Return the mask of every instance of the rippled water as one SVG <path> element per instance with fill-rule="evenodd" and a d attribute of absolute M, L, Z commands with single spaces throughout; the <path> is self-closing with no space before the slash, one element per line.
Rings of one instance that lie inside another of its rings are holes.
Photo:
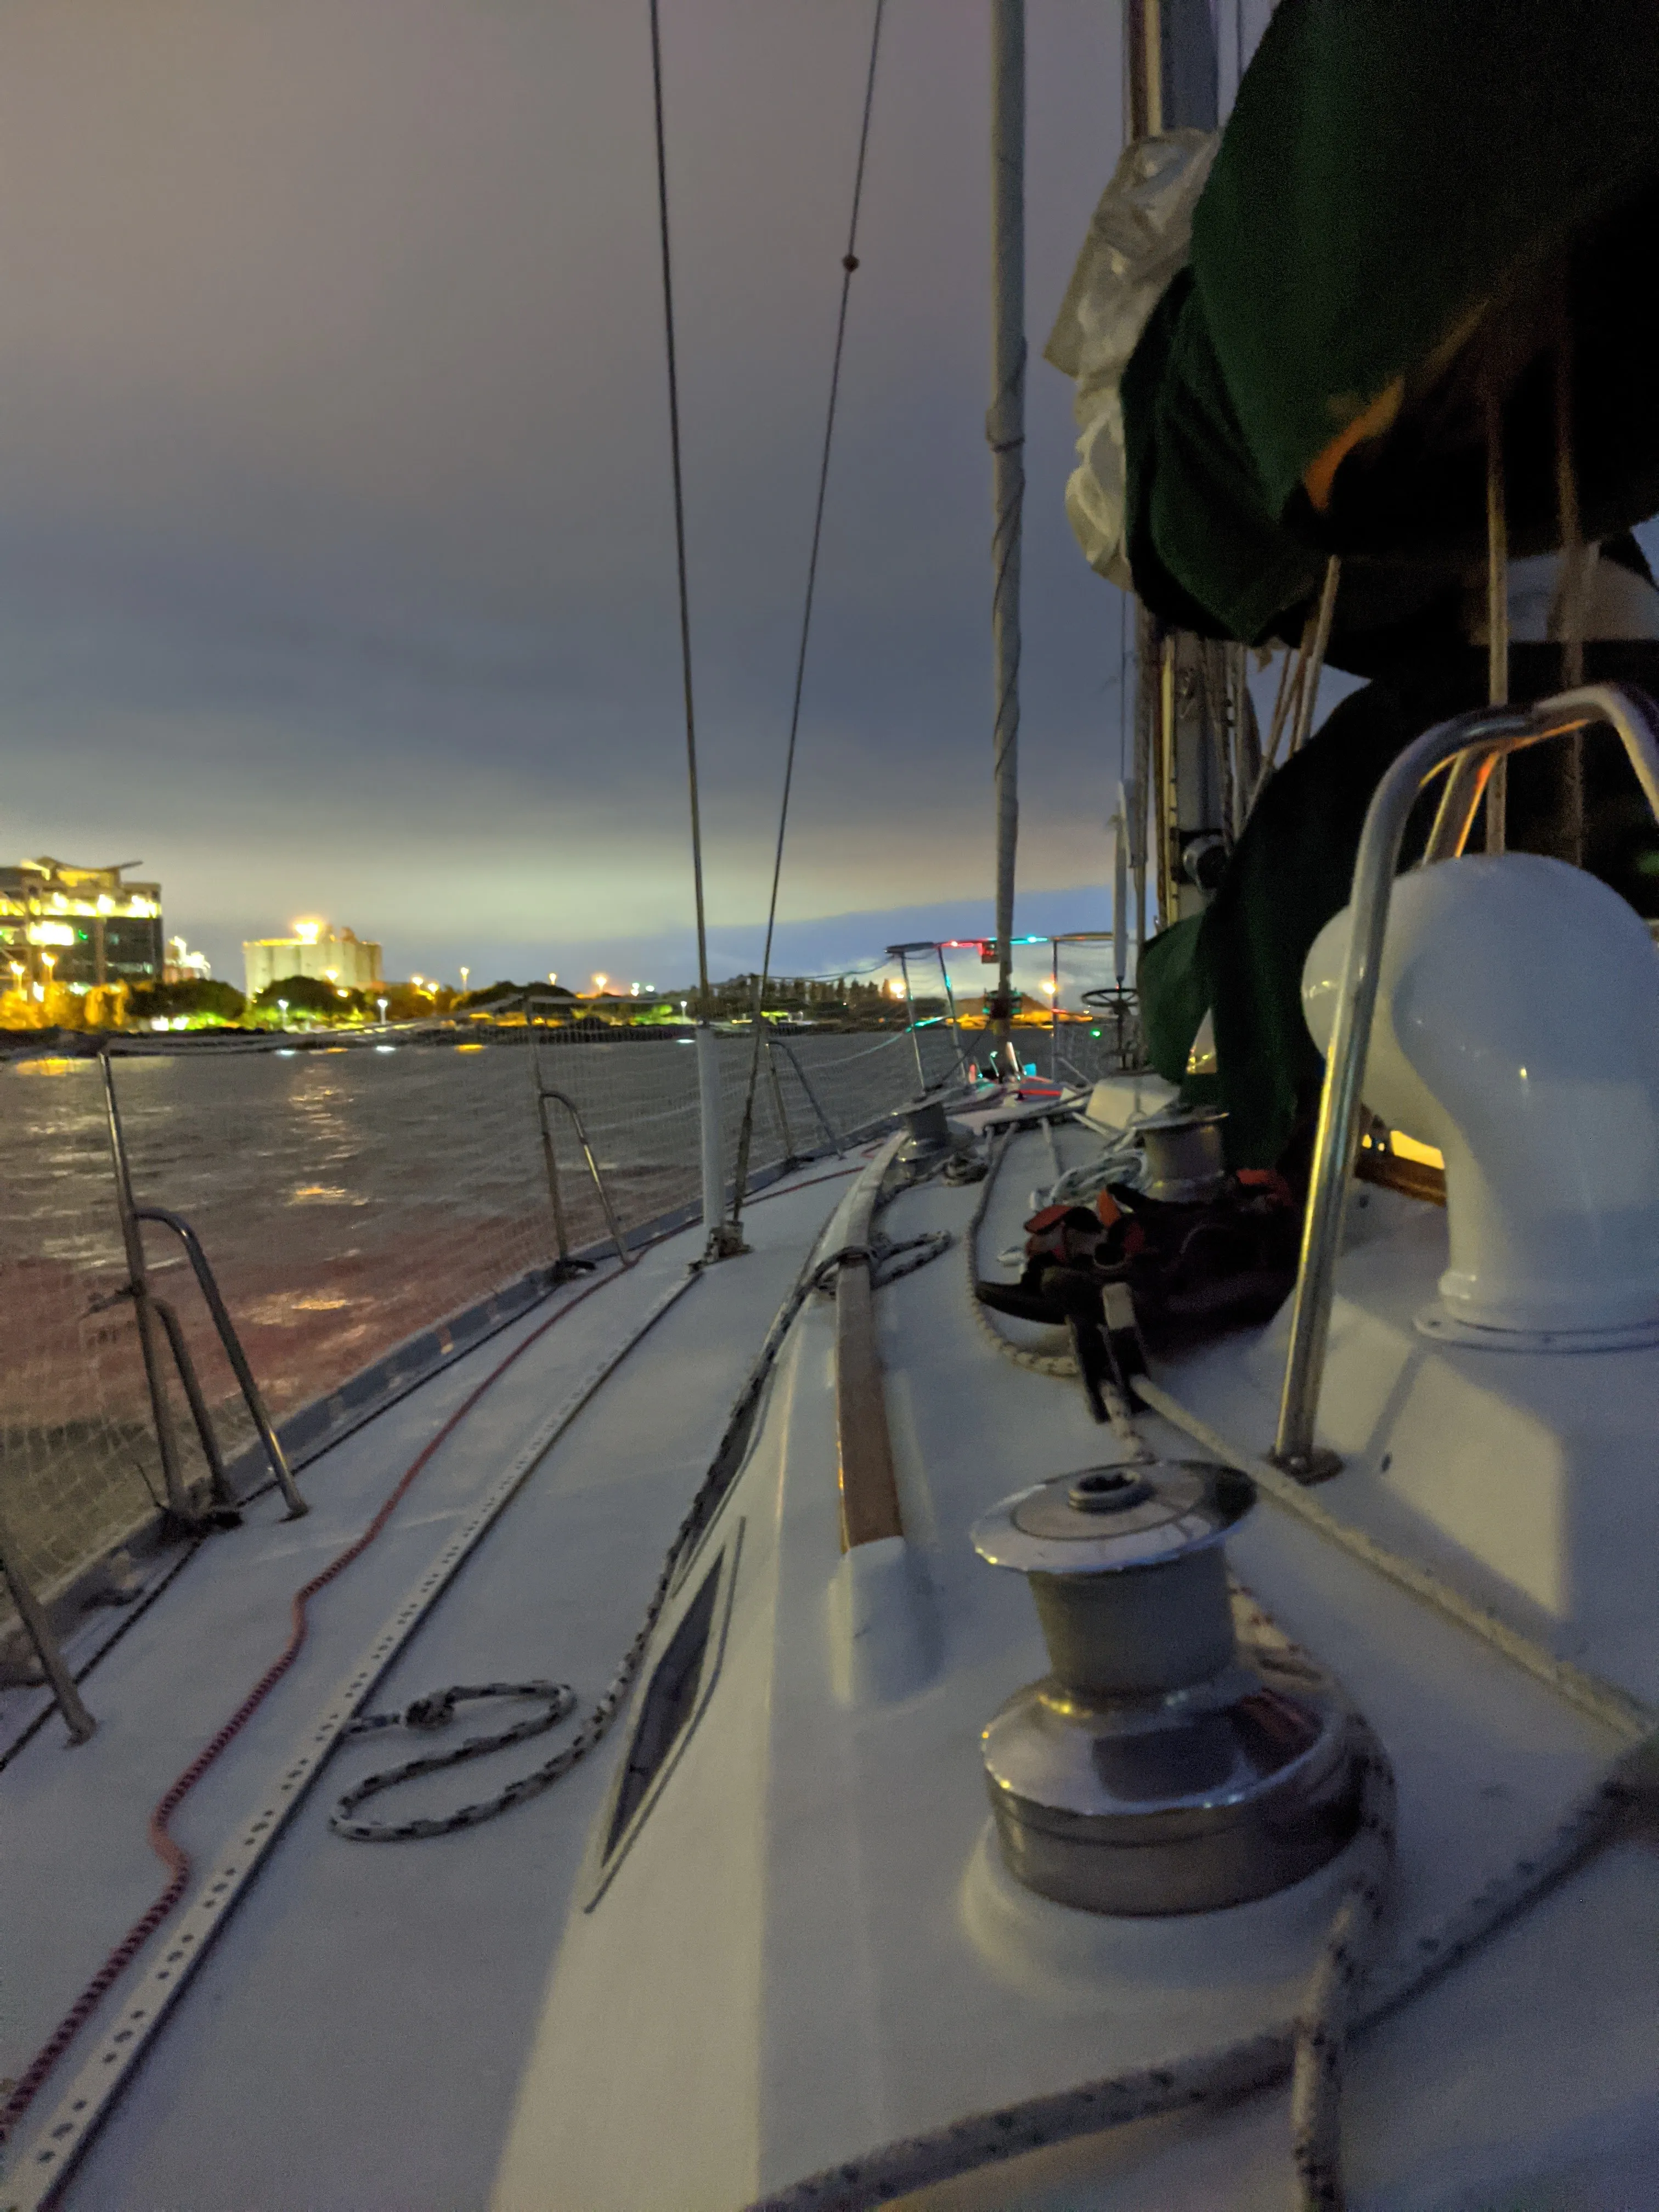
<path fill-rule="evenodd" d="M 396 1344 L 551 1260 L 556 1242 L 527 1048 L 498 1042 L 486 1047 L 158 1055 L 116 1061 L 114 1073 L 138 1200 L 183 1213 L 199 1232 L 275 1416 L 325 1395 Z M 95 1062 L 52 1060 L 0 1065 L 0 1507 L 19 1528 L 32 1573 L 50 1581 L 136 1515 L 159 1477 L 118 1236 L 101 1086 Z M 560 1044 L 542 1053 L 543 1080 L 567 1092 L 581 1113 L 623 1225 L 635 1226 L 696 1198 L 699 1147 L 695 1051 L 667 1040 L 630 1044 Z M 868 1121 L 915 1093 L 917 1067 L 908 1038 L 801 1037 L 794 1048 L 825 1112 L 843 1130 Z M 154 1228 L 146 1232 L 155 1290 L 175 1302 L 229 1445 L 244 1432 L 229 1375 L 176 1243 Z M 601 1235 L 603 1220 L 567 1125 L 555 1116 L 573 1243 Z M 750 1063 L 746 1039 L 720 1040 L 729 1163 Z M 798 1075 L 786 1057 L 778 1081 L 796 1150 L 821 1140 Z M 761 1081 L 753 1158 L 759 1167 L 785 1151 L 773 1085 Z M 923 1038 L 930 1074 L 950 1056 L 937 1031 Z"/>

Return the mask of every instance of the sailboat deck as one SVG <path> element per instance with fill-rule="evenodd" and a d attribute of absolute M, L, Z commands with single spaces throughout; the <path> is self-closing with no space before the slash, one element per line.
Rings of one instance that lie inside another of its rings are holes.
<path fill-rule="evenodd" d="M 326 1829 L 328 1808 L 350 1781 L 445 1741 L 398 1734 L 344 1747 L 291 1822 L 64 2195 L 76 2206 L 461 2206 L 486 2201 L 589 1820 L 610 1774 L 612 1744 L 543 1798 L 478 1830 L 380 1849 L 340 1840 Z M 8 1893 L 31 1902 L 0 1923 L 0 2075 L 17 2075 L 108 1951 L 161 1888 L 164 1873 L 145 1842 L 149 1808 L 283 1646 L 291 1594 L 361 1531 L 404 1468 L 483 1376 L 548 1316 L 545 1306 L 454 1365 L 335 1449 L 305 1480 L 312 1512 L 290 1524 L 273 1497 L 253 1506 L 243 1529 L 214 1540 L 100 1664 L 84 1687 L 100 1726 L 90 1745 L 70 1750 L 55 1716 L 0 1776 Z M 771 1197 L 748 1217 L 753 1254 L 694 1283 L 559 1439 L 367 1703 L 380 1711 L 452 1682 L 556 1677 L 596 1698 L 638 1625 L 665 1550 L 772 1316 L 847 1180 Z M 306 1721 L 483 1491 L 557 1401 L 623 1341 L 700 1249 L 688 1231 L 581 1302 L 492 1387 L 423 1473 L 374 1546 L 312 1605 L 310 1632 L 294 1668 L 182 1808 L 174 1832 L 202 1866 L 234 1834 Z M 558 1735 L 398 1792 L 388 1816 L 454 1808 L 540 1761 Z M 57 2106 L 114 2007 L 108 2000 L 41 2093 L 17 2140 L 20 2153 Z M 463 1707 L 454 1733 L 495 1725 L 493 1708 Z"/>
<path fill-rule="evenodd" d="M 962 1240 L 978 1193 L 933 1182 L 898 1197 L 879 1222 L 892 1238 L 944 1229 L 951 1248 L 876 1296 L 884 1393 L 920 1630 L 884 1677 L 851 1663 L 837 1519 L 833 1307 L 809 1299 L 780 1358 L 750 1452 L 700 1556 L 732 1555 L 730 1620 L 704 1711 L 625 1853 L 596 1881 L 599 1817 L 627 1731 L 547 1795 L 473 1832 L 376 1848 L 331 1835 L 327 1809 L 351 1780 L 424 1747 L 399 1735 L 344 1747 L 299 1808 L 61 2197 L 71 2207 L 530 2212 L 720 2212 L 900 2133 L 1220 2041 L 1289 2011 L 1341 1878 L 1341 1862 L 1276 1899 L 1179 1921 L 1112 1922 L 1048 1905 L 1009 1884 L 990 1844 L 976 1735 L 1001 1700 L 1045 1666 L 1028 1591 L 973 1558 L 966 1528 L 997 1498 L 1049 1474 L 1118 1455 L 1073 1385 L 1001 1359 L 970 1313 Z M 1372 2212 L 1473 2212 L 1503 2179 L 1517 2206 L 1642 2207 L 1659 2138 L 1651 2068 L 1651 1971 L 1659 1899 L 1650 1854 L 1613 1848 L 1355 2050 L 1346 2113 L 1352 2201 Z M 160 1883 L 143 1833 L 149 1807 L 282 1645 L 289 1593 L 360 1529 L 407 1461 L 544 1312 L 504 1334 L 343 1443 L 308 1480 L 313 1514 L 283 1524 L 269 1504 L 200 1555 L 90 1677 L 99 1736 L 72 1753 L 52 1723 L 0 1777 L 9 1868 L 37 1910 L 6 1919 L 4 2063 L 13 2071 Z M 637 1626 L 661 1559 L 762 1338 L 851 1178 L 786 1191 L 749 1217 L 753 1256 L 709 1271 L 667 1310 L 545 1455 L 374 1694 L 377 1711 L 447 1684 L 553 1674 L 595 1696 Z M 1401 1778 L 1401 1869 L 1389 1941 L 1405 1943 L 1532 1847 L 1616 1748 L 1607 1734 L 1495 1653 L 1264 1502 L 1231 1540 L 1234 1571 L 1285 1629 L 1336 1671 L 1387 1745 Z M 307 1716 L 539 1423 L 636 1328 L 695 1255 L 687 1236 L 576 1304 L 484 1395 L 364 1558 L 317 1601 L 312 1640 L 174 1824 L 202 1864 L 235 1832 Z M 1278 2207 L 1288 2187 L 1283 2096 L 1052 2149 L 927 2194 L 938 2206 Z M 979 1239 L 988 1273 L 1052 1167 L 1045 1139 L 1015 1139 Z M 537 1763 L 556 1736 L 384 1800 L 388 1818 L 454 1806 Z M 104 2021 L 66 2058 L 31 2117 L 49 2120 Z M 1188 1441 L 1148 1416 L 1147 1438 L 1171 1455 L 1196 1455 Z M 1066 1164 L 1091 1141 L 1061 1130 Z M 883 1631 L 878 1587 L 862 1625 Z"/>

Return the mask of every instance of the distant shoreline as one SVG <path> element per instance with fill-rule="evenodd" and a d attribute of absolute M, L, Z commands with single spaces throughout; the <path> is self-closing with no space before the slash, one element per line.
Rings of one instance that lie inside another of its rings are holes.
<path fill-rule="evenodd" d="M 460 1022 L 440 1020 L 354 1030 L 254 1030 L 228 1026 L 184 1031 L 99 1031 L 57 1029 L 0 1030 L 0 1061 L 46 1058 L 94 1059 L 106 1049 L 112 1057 L 319 1052 L 410 1046 L 436 1048 L 527 1042 L 603 1044 L 689 1041 L 696 1035 L 693 1024 L 500 1024 L 477 1018 Z M 835 1035 L 902 1035 L 908 1024 L 902 1022 L 768 1024 L 768 1030 L 786 1037 Z M 717 1024 L 721 1034 L 748 1036 L 748 1024 Z"/>

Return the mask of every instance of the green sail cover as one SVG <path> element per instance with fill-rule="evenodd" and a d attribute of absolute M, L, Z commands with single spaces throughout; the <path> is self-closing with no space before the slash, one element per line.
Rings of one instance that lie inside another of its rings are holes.
<path fill-rule="evenodd" d="M 1243 82 L 1194 220 L 1192 261 L 1149 322 L 1123 380 L 1131 558 L 1141 596 L 1168 620 L 1255 642 L 1308 601 L 1333 550 L 1345 556 L 1338 635 L 1398 623 L 1483 556 L 1485 536 L 1484 390 L 1501 393 L 1511 550 L 1520 555 L 1558 544 L 1556 357 L 1570 361 L 1573 455 L 1586 537 L 1626 526 L 1659 507 L 1659 422 L 1652 371 L 1659 331 L 1659 5 L 1637 0 L 1283 0 Z M 1305 480 L 1350 424 L 1398 387 L 1395 419 L 1345 459 L 1319 512 Z"/>

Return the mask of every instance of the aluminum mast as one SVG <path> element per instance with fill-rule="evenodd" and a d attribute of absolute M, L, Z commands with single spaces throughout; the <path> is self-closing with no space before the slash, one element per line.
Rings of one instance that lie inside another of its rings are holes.
<path fill-rule="evenodd" d="M 994 750 L 996 854 L 995 923 L 999 975 L 988 1024 L 1003 1043 L 1010 1042 L 1012 941 L 1018 815 L 1018 677 L 1020 657 L 1020 568 L 1024 467 L 1025 341 L 1024 330 L 1024 190 L 1025 94 L 1024 0 L 993 0 L 992 100 L 993 326 L 992 400 L 985 427 L 993 457 L 994 525 L 993 550 Z"/>

